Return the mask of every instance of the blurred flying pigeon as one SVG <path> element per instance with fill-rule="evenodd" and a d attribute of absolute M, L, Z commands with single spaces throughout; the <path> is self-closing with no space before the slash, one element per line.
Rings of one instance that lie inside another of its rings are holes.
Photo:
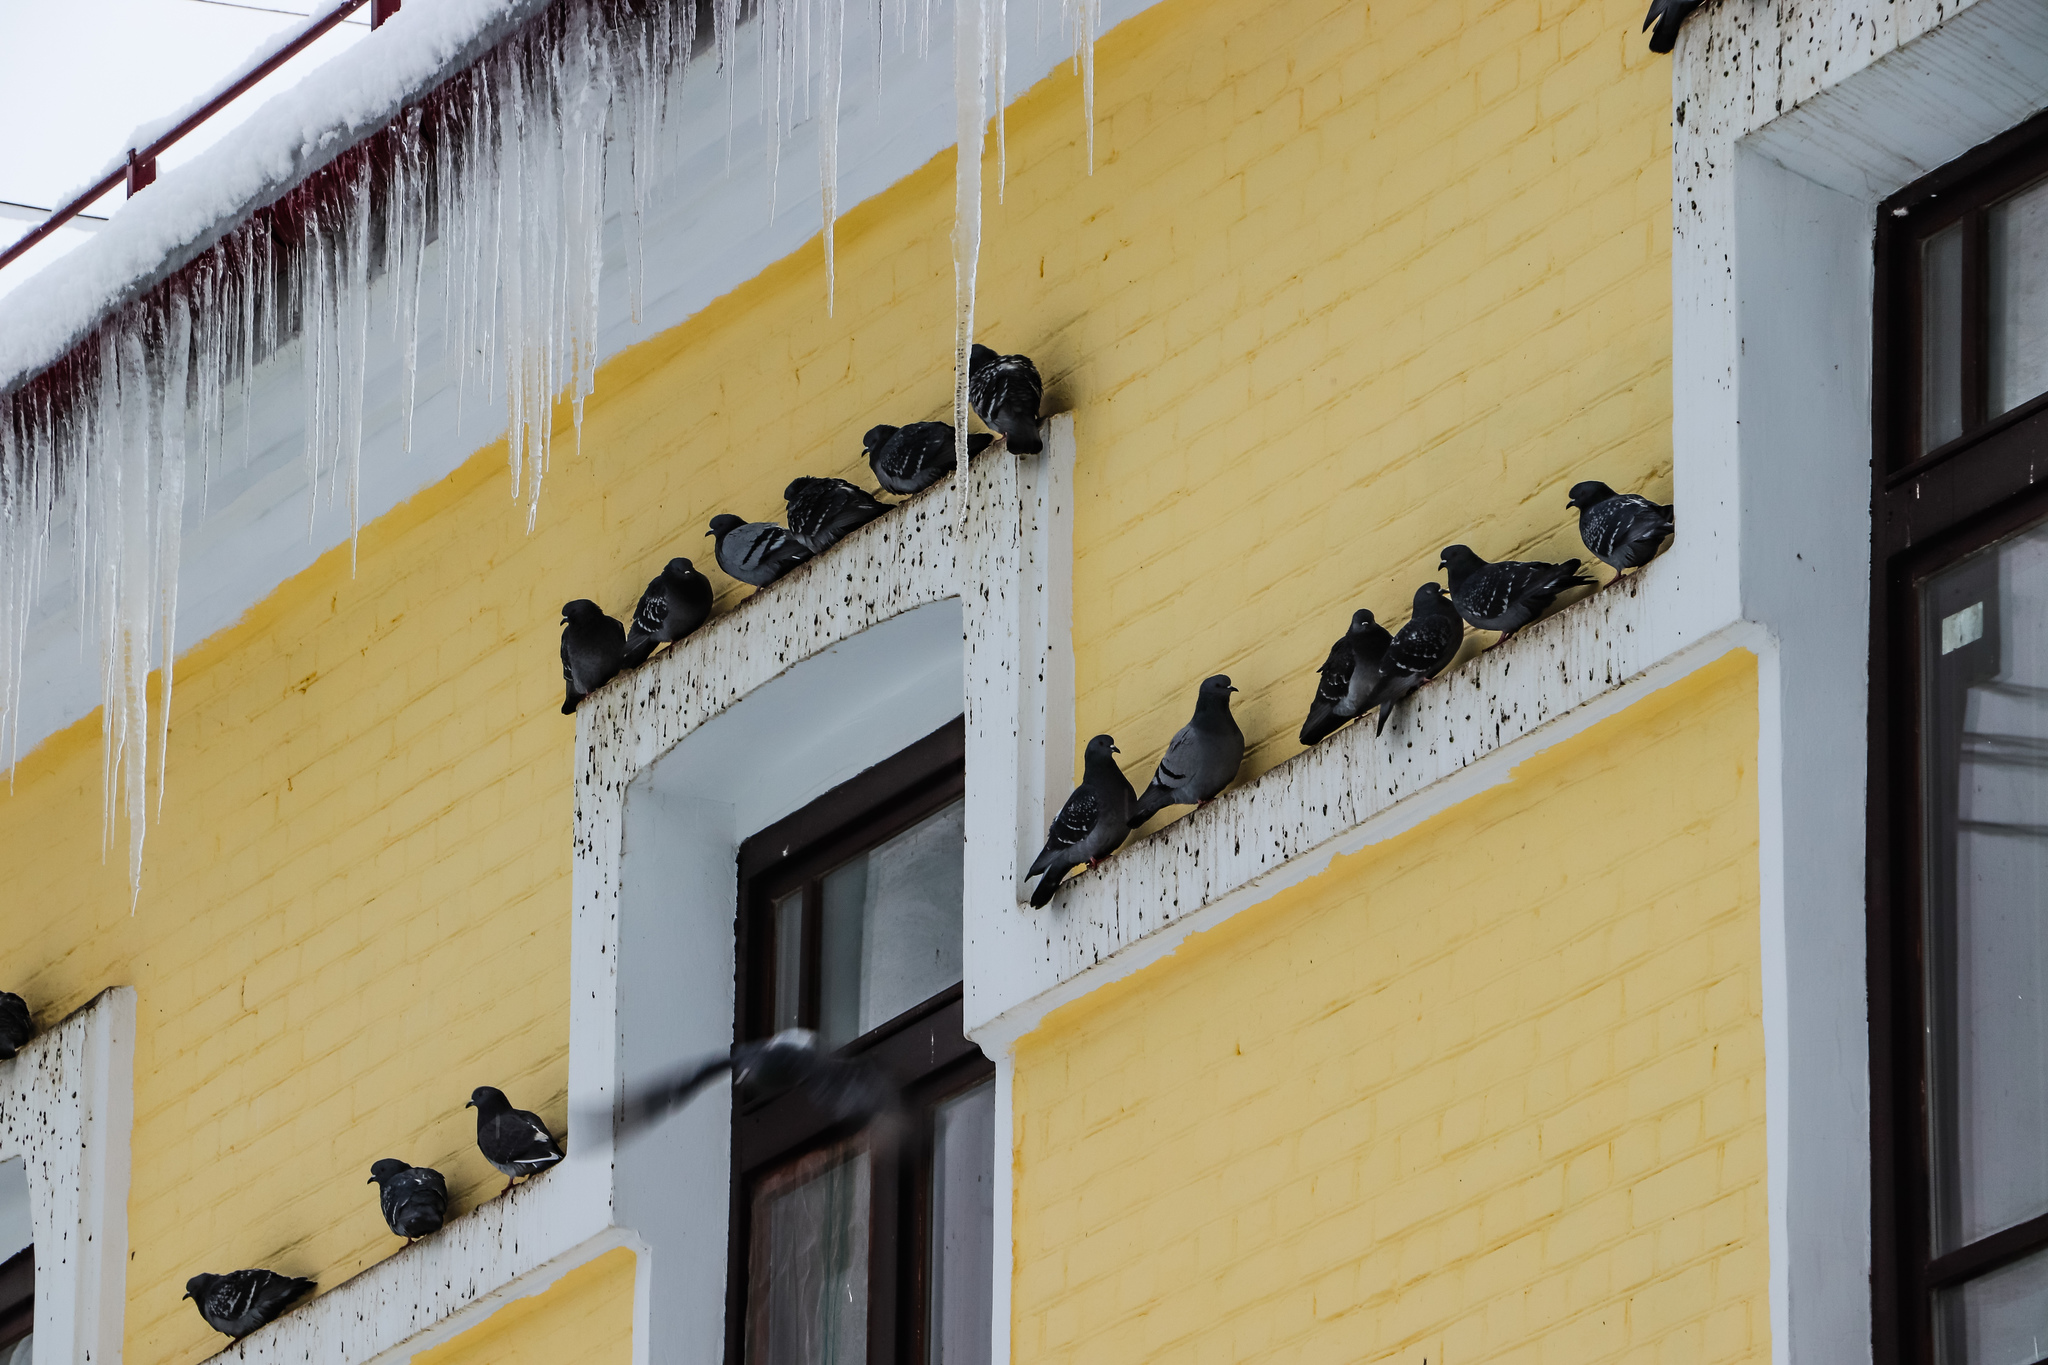
<path fill-rule="evenodd" d="M 1042 451 L 1038 417 L 1043 391 L 1040 375 L 1032 361 L 1024 355 L 1000 356 L 989 347 L 976 343 L 970 351 L 968 393 L 972 409 L 990 429 L 1004 436 L 1009 449 L 1018 454 L 1034 454 Z"/>
<path fill-rule="evenodd" d="M 1667 54 L 1673 51 L 1680 29 L 1693 14 L 1705 4 L 1707 0 L 1651 0 L 1642 31 L 1649 31 L 1655 26 L 1648 48 L 1654 53 Z"/>
<path fill-rule="evenodd" d="M 1477 628 L 1502 632 L 1504 639 L 1541 616 L 1559 594 L 1575 586 L 1592 586 L 1595 580 L 1577 574 L 1582 561 L 1575 558 L 1559 563 L 1508 561 L 1488 563 L 1462 544 L 1445 547 L 1439 566 L 1447 573 L 1451 600 L 1464 620 Z"/>
<path fill-rule="evenodd" d="M 1097 735 L 1086 745 L 1083 777 L 1050 826 L 1045 846 L 1025 873 L 1025 878 L 1044 874 L 1029 898 L 1033 908 L 1047 904 L 1068 872 L 1084 863 L 1091 868 L 1117 849 L 1128 836 L 1135 793 L 1112 756 L 1119 752 L 1109 734 Z"/>
<path fill-rule="evenodd" d="M 476 1087 L 467 1106 L 478 1109 L 478 1147 L 489 1163 L 508 1178 L 507 1193 L 519 1177 L 536 1175 L 563 1160 L 563 1153 L 545 1123 L 533 1113 L 512 1108 L 503 1092 L 491 1086 Z"/>
<path fill-rule="evenodd" d="M 380 1207 L 387 1225 L 394 1234 L 412 1240 L 432 1234 L 443 1226 L 448 1204 L 448 1193 L 444 1177 L 435 1169 L 412 1166 L 401 1160 L 386 1157 L 372 1164 L 370 1182 L 380 1185 Z"/>
<path fill-rule="evenodd" d="M 793 1089 L 801 1091 L 811 1106 L 834 1123 L 856 1122 L 862 1125 L 894 1108 L 900 1099 L 878 1069 L 864 1058 L 839 1056 L 819 1050 L 816 1034 L 804 1029 L 787 1029 L 769 1038 L 735 1044 L 729 1053 L 700 1059 L 626 1097 L 619 1119 L 617 1134 L 624 1136 L 655 1123 L 675 1112 L 728 1071 L 742 1102 L 755 1102 Z"/>
<path fill-rule="evenodd" d="M 659 643 L 674 644 L 701 626 L 708 617 L 714 599 L 711 582 L 696 569 L 689 558 L 672 558 L 657 577 L 650 581 L 637 606 L 624 645 L 623 666 L 630 668 L 644 663 Z"/>
<path fill-rule="evenodd" d="M 1164 752 L 1152 780 L 1129 817 L 1128 826 L 1136 830 L 1168 805 L 1188 804 L 1203 806 L 1216 797 L 1236 777 L 1246 748 L 1243 735 L 1230 710 L 1230 696 L 1236 690 L 1226 675 L 1213 675 L 1202 682 L 1191 721 L 1175 733 Z"/>
<path fill-rule="evenodd" d="M 1392 637 L 1385 629 L 1377 624 L 1371 611 L 1362 609 L 1355 612 L 1346 634 L 1333 644 L 1321 669 L 1318 688 L 1299 736 L 1303 746 L 1316 744 L 1367 709 L 1366 699 L 1380 679 L 1380 664 Z"/>
<path fill-rule="evenodd" d="M 821 554 L 843 537 L 881 515 L 890 509 L 859 486 L 837 478 L 800 477 L 792 481 L 785 490 L 789 534 L 814 554 Z"/>
<path fill-rule="evenodd" d="M 0 1060 L 10 1060 L 35 1034 L 30 1010 L 22 996 L 0 990 Z"/>
<path fill-rule="evenodd" d="M 626 643 L 624 627 L 587 598 L 566 603 L 562 610 L 561 654 L 566 691 L 562 714 L 573 714 L 581 700 L 615 676 L 621 667 Z"/>
<path fill-rule="evenodd" d="M 1380 679 L 1361 705 L 1360 715 L 1377 704 L 1380 710 L 1375 734 L 1381 734 L 1394 707 L 1448 665 L 1456 655 L 1463 641 L 1463 624 L 1441 585 L 1429 581 L 1416 589 L 1411 619 L 1392 636 L 1379 665 Z"/>
<path fill-rule="evenodd" d="M 915 494 L 937 482 L 956 467 L 955 428 L 941 421 L 916 422 L 901 428 L 884 425 L 875 426 L 865 434 L 863 443 L 872 469 L 883 491 L 900 496 Z M 996 439 L 988 433 L 971 433 L 967 439 L 970 456 L 977 455 Z"/>
<path fill-rule="evenodd" d="M 1657 504 L 1638 494 L 1618 494 L 1603 482 L 1588 479 L 1572 486 L 1567 506 L 1580 510 L 1579 524 L 1582 541 L 1598 559 L 1619 571 L 1639 568 L 1654 558 L 1665 539 L 1675 531 L 1675 507 Z"/>
<path fill-rule="evenodd" d="M 715 537 L 715 553 L 718 564 L 731 577 L 757 587 L 766 587 L 811 558 L 812 554 L 786 528 L 767 522 L 747 523 L 730 513 L 717 515 L 711 520 L 708 535 Z"/>
<path fill-rule="evenodd" d="M 203 1319 L 216 1330 L 238 1340 L 275 1319 L 294 1301 L 317 1288 L 314 1279 L 281 1276 L 267 1269 L 253 1268 L 222 1274 L 200 1273 L 188 1279 L 184 1297 L 193 1300 Z"/>

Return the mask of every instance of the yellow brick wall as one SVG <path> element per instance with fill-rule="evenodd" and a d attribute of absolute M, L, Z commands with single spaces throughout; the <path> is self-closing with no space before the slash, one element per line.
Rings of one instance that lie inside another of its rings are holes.
<path fill-rule="evenodd" d="M 1757 914 L 1756 669 L 1740 651 L 1518 767 L 1511 780 L 1191 940 L 1175 955 L 1056 1014 L 1016 1050 L 1014 1358 L 1020 1365 L 1204 1361 L 1452 1362 L 1764 1361 L 1769 1358 L 1764 1090 Z"/>
<path fill-rule="evenodd" d="M 412 1356 L 413 1365 L 591 1365 L 631 1365 L 636 1259 L 631 1251 L 620 1247 L 572 1271 L 540 1293 L 508 1303 L 478 1325 L 446 1344 Z"/>
<path fill-rule="evenodd" d="M 53 1020 L 110 984 L 134 984 L 140 997 L 127 1358 L 136 1365 L 197 1360 L 218 1343 L 177 1296 L 192 1271 L 261 1263 L 335 1284 L 394 1250 L 364 1183 L 370 1161 L 390 1154 L 441 1166 L 464 1208 L 495 1190 L 461 1101 L 485 1081 L 560 1124 L 565 1103 L 572 723 L 558 715 L 557 607 L 587 594 L 620 614 L 670 553 L 710 558 L 702 527 L 716 511 L 778 516 L 780 488 L 798 471 L 867 477 L 858 437 L 872 423 L 941 415 L 949 408 L 951 160 L 945 155 L 849 215 L 840 228 L 837 316 L 825 317 L 821 255 L 810 247 L 601 371 L 578 458 L 565 429 L 536 534 L 526 535 L 496 446 L 364 530 L 360 572 L 331 552 L 182 661 L 172 720 L 170 797 L 132 917 L 123 867 L 101 861 L 97 717 L 26 755 L 0 808 L 0 878 L 10 911 L 0 976 Z M 981 310 L 989 340 L 1036 353 L 1079 430 L 1075 640 L 1081 734 L 1113 729 L 1140 780 L 1210 670 L 1236 675 L 1256 769 L 1290 753 L 1314 666 L 1358 599 L 1395 611 L 1453 537 L 1492 552 L 1567 544 L 1563 488 L 1580 471 L 1660 488 L 1668 483 L 1668 67 L 1640 52 L 1638 0 L 1522 0 L 1466 10 L 1437 0 L 1167 0 L 1101 44 L 1097 172 L 1085 174 L 1077 77 L 1064 69 L 1011 110 L 1008 194 L 990 209 Z"/>

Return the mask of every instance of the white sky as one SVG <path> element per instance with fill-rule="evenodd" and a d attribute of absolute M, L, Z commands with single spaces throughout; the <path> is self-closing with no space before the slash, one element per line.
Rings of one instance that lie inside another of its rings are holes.
<path fill-rule="evenodd" d="M 131 132 L 209 92 L 257 50 L 271 51 L 305 26 L 310 11 L 331 9 L 331 0 L 26 0 L 0 0 L 0 245 L 20 238 L 40 217 L 8 205 L 50 209 L 71 196 L 128 149 Z M 270 96 L 367 34 L 368 5 L 178 144 L 159 159 L 159 174 L 189 159 L 254 112 Z M 85 230 L 66 229 L 0 271 L 1 295 L 84 239 Z M 124 193 L 117 187 L 88 211 L 102 216 L 118 212 Z"/>

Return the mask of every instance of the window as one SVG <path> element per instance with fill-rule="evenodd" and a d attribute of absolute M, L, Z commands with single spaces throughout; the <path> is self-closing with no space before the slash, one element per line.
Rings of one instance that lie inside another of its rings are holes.
<path fill-rule="evenodd" d="M 964 727 L 957 721 L 744 842 L 740 850 L 737 1033 L 758 1038 L 792 1026 L 814 1029 L 824 1045 L 864 1056 L 903 1086 L 912 1118 L 908 1131 L 841 1132 L 788 1094 L 734 1112 L 732 1232 L 727 1324 L 729 1365 L 981 1365 L 988 1360 L 992 1275 L 994 1112 L 992 1066 L 962 1033 L 962 906 L 964 871 Z"/>
<path fill-rule="evenodd" d="M 32 1351 L 31 1338 L 34 1315 L 34 1255 L 26 1164 L 19 1157 L 0 1162 L 0 1365 L 29 1365 Z"/>
<path fill-rule="evenodd" d="M 1876 1359 L 1923 1365 L 2028 1365 L 2048 1359 L 2048 1044 L 2048 495 L 2048 388 L 2048 125 L 2037 119 L 1904 190 L 1879 211 L 1873 544 L 1870 867 Z"/>

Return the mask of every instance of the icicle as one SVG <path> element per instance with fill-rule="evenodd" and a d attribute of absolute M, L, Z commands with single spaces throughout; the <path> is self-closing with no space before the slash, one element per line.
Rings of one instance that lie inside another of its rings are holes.
<path fill-rule="evenodd" d="M 845 39 L 845 0 L 821 0 L 825 8 L 823 41 L 824 89 L 821 99 L 820 156 L 821 218 L 827 285 L 827 314 L 833 315 L 835 306 L 836 267 L 834 230 L 837 214 L 838 166 L 838 132 L 841 98 L 842 65 Z M 879 52 L 880 35 L 878 30 L 876 37 Z"/>
<path fill-rule="evenodd" d="M 1095 127 L 1094 104 L 1095 69 L 1095 44 L 1100 25 L 1100 0 L 1063 0 L 1063 26 L 1071 33 L 1076 61 L 1081 73 L 1083 89 L 1083 108 L 1086 136 L 1088 173 L 1091 177 L 1095 164 Z"/>
<path fill-rule="evenodd" d="M 997 135 L 999 203 L 1003 202 L 1007 179 L 1006 110 L 1007 25 L 1006 0 L 992 0 L 989 34 L 989 68 L 994 80 L 994 100 Z"/>
<path fill-rule="evenodd" d="M 174 676 L 178 574 L 185 495 L 188 367 L 192 344 L 192 317 L 190 303 L 182 294 L 172 294 L 161 352 L 164 370 L 163 396 L 159 410 L 161 460 L 156 483 L 156 546 L 154 579 L 160 669 L 158 745 L 157 816 L 160 822 L 168 769 L 168 736 Z M 130 821 L 141 822 L 141 812 L 131 808 Z M 139 879 L 139 843 L 133 875 Z"/>
<path fill-rule="evenodd" d="M 956 130 L 956 213 L 952 239 L 956 294 L 954 426 L 959 489 L 964 490 L 968 461 L 968 361 L 974 337 L 974 310 L 981 228 L 981 159 L 986 121 L 987 29 L 989 0 L 956 0 L 955 38 Z"/>

